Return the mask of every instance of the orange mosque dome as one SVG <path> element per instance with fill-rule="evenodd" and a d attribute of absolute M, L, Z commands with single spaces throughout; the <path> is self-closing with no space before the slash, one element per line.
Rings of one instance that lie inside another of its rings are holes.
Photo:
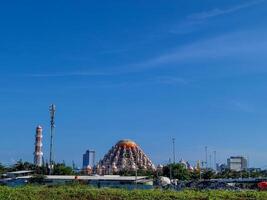
<path fill-rule="evenodd" d="M 134 141 L 127 139 L 123 140 L 121 140 L 116 144 L 120 147 L 132 148 L 137 147 L 137 145 Z"/>

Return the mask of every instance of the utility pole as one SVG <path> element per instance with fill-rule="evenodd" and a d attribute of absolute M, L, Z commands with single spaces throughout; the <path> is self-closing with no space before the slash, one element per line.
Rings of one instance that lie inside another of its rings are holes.
<path fill-rule="evenodd" d="M 53 103 L 49 108 L 50 114 L 50 135 L 51 133 L 50 138 L 50 149 L 49 166 L 49 173 L 51 176 L 53 169 L 54 162 L 53 145 L 53 141 L 55 125 L 55 115 L 56 107 Z"/>
<path fill-rule="evenodd" d="M 176 162 L 175 149 L 175 138 L 172 138 L 173 152 L 173 164 L 177 163 Z"/>
<path fill-rule="evenodd" d="M 96 151 L 94 149 L 92 152 L 93 156 L 92 161 L 92 166 L 94 169 L 95 165 L 95 161 Z"/>
<path fill-rule="evenodd" d="M 213 155 L 209 154 L 209 167 L 211 170 L 212 166 L 212 156 Z"/>
<path fill-rule="evenodd" d="M 249 160 L 249 156 L 247 156 L 247 169 L 246 169 L 248 172 L 249 179 L 251 175 L 251 172 L 249 168 L 250 168 L 249 163 L 250 165 Z"/>
<path fill-rule="evenodd" d="M 172 179 L 172 170 L 171 157 L 169 160 L 169 167 L 170 177 L 169 177 L 171 181 Z"/>
<path fill-rule="evenodd" d="M 75 170 L 76 168 L 75 163 L 76 162 L 72 161 L 72 169 Z"/>
<path fill-rule="evenodd" d="M 201 180 L 202 179 L 201 174 L 201 168 L 200 166 L 199 173 L 199 180 Z"/>
<path fill-rule="evenodd" d="M 207 170 L 208 162 L 208 154 L 207 156 L 208 153 L 207 152 L 208 150 L 206 145 L 205 147 L 205 167 Z"/>
<path fill-rule="evenodd" d="M 213 151 L 214 157 L 214 167 L 216 173 L 217 171 L 217 154 L 216 156 L 217 152 L 215 151 Z"/>

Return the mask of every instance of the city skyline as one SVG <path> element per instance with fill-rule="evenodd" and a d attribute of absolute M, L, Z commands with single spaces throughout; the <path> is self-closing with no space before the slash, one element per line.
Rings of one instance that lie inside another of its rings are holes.
<path fill-rule="evenodd" d="M 57 105 L 55 138 L 55 160 L 60 162 L 64 160 L 70 165 L 73 159 L 78 165 L 82 166 L 82 154 L 88 149 L 95 149 L 98 161 L 112 145 L 122 139 L 130 139 L 136 141 L 155 163 L 167 162 L 172 156 L 172 138 L 176 139 L 176 161 L 182 158 L 191 162 L 205 159 L 204 147 L 208 146 L 210 153 L 217 151 L 217 161 L 224 164 L 229 156 L 241 155 L 249 158 L 249 166 L 267 168 L 267 157 L 263 151 L 266 145 L 267 121 L 266 95 L 267 71 L 265 53 L 267 49 L 266 26 L 266 16 L 267 0 L 236 0 L 216 1 L 208 0 L 204 3 L 192 0 L 188 1 L 147 1 L 89 2 L 49 1 L 44 3 L 32 1 L 10 3 L 12 2 L 0 2 L 1 31 L 0 36 L 0 115 L 1 121 L 0 162 L 10 164 L 19 159 L 33 162 L 35 127 L 40 124 L 43 128 L 43 150 L 45 159 L 49 159 L 50 120 L 48 106 L 53 103 Z"/>

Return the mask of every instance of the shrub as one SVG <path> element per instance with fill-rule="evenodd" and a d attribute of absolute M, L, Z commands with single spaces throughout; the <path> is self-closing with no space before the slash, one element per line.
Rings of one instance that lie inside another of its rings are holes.
<path fill-rule="evenodd" d="M 248 200 L 267 199 L 267 192 L 249 191 L 202 191 L 186 190 L 179 192 L 172 191 L 152 190 L 131 190 L 133 191 L 118 189 L 99 189 L 93 188 L 83 185 L 69 185 L 67 186 L 55 186 L 51 187 L 45 186 L 28 186 L 15 188 L 11 188 L 3 186 L 0 186 L 0 200 L 50 200 L 54 199 L 61 200 L 73 200 L 71 199 L 80 200 Z"/>

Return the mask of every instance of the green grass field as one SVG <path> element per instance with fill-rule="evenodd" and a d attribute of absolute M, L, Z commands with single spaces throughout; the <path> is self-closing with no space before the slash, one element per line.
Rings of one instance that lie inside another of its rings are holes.
<path fill-rule="evenodd" d="M 132 191 L 115 189 L 97 189 L 91 188 L 87 186 L 60 186 L 56 187 L 38 186 L 29 186 L 16 188 L 12 188 L 0 186 L 0 199 L 3 200 L 69 200 L 73 199 L 80 200 L 122 200 L 126 199 L 133 200 L 172 200 L 176 199 L 181 200 L 251 200 L 258 199 L 267 200 L 267 192 L 247 191 L 238 192 L 226 191 L 194 191 L 188 190 L 181 192 L 166 191 L 156 190 L 136 190 Z"/>

